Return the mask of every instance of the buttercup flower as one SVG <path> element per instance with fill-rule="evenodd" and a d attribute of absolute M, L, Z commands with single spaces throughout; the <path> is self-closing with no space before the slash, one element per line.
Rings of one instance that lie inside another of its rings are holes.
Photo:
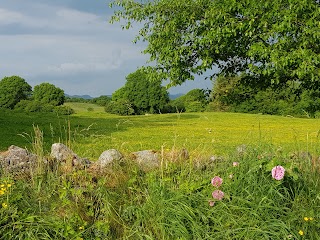
<path fill-rule="evenodd" d="M 214 176 L 216 177 L 212 178 L 211 182 L 214 187 L 220 187 L 222 185 L 223 181 L 223 179 L 218 176 Z"/>
<path fill-rule="evenodd" d="M 0 195 L 2 195 L 6 193 L 2 190 L 0 190 Z"/>
<path fill-rule="evenodd" d="M 302 230 L 298 230 L 300 231 L 298 232 L 300 236 L 304 235 L 304 232 Z"/>
<path fill-rule="evenodd" d="M 309 220 L 312 221 L 313 219 L 313 217 L 310 217 Z"/>
<path fill-rule="evenodd" d="M 305 222 L 306 221 L 309 221 L 309 218 L 308 217 L 304 217 Z"/>
<path fill-rule="evenodd" d="M 282 180 L 284 176 L 285 172 L 285 169 L 281 166 L 280 165 L 275 167 L 272 170 L 272 177 L 277 180 Z"/>
<path fill-rule="evenodd" d="M 9 207 L 8 206 L 6 203 L 2 203 L 2 207 L 5 208 Z"/>
<path fill-rule="evenodd" d="M 223 192 L 220 190 L 216 190 L 212 192 L 212 195 L 214 199 L 218 200 L 222 200 L 224 196 L 224 192 Z"/>

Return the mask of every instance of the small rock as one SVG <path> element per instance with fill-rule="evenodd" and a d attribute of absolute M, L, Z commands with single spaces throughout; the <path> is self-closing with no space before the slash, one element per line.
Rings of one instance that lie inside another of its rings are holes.
<path fill-rule="evenodd" d="M 78 157 L 73 151 L 63 144 L 61 143 L 54 143 L 51 148 L 51 157 L 52 157 L 58 161 L 64 163 L 66 163 L 68 159 L 70 162 L 70 160 L 74 161 L 74 159 L 78 159 Z"/>
<path fill-rule="evenodd" d="M 118 150 L 114 149 L 111 149 L 104 151 L 100 156 L 98 160 L 98 161 L 95 162 L 95 164 L 102 168 L 106 167 L 106 166 L 115 161 L 118 161 L 122 159 L 123 157 L 123 156 Z"/>
<path fill-rule="evenodd" d="M 12 172 L 19 173 L 26 172 L 28 171 L 36 165 L 37 161 L 37 157 L 36 155 L 29 152 L 25 149 L 13 145 L 11 146 L 10 146 L 6 152 L 0 153 L 0 163 L 3 168 L 9 172 L 14 173 Z"/>
<path fill-rule="evenodd" d="M 157 152 L 153 150 L 142 150 L 144 151 L 133 152 L 131 155 L 132 157 L 142 168 L 146 170 L 151 169 L 158 167 L 159 167 L 159 156 Z"/>
<path fill-rule="evenodd" d="M 87 158 L 81 158 L 70 149 L 68 147 L 61 143 L 54 143 L 51 148 L 51 157 L 58 161 L 60 163 L 69 165 L 69 167 L 74 167 L 78 169 L 83 169 L 89 167 L 91 163 Z"/>

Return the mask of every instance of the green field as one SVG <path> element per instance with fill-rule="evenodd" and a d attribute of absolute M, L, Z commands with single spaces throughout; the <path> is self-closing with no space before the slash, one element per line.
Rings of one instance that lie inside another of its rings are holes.
<path fill-rule="evenodd" d="M 98 158 L 101 152 L 110 148 L 115 148 L 126 153 L 139 150 L 148 149 L 158 150 L 176 148 L 186 148 L 195 153 L 209 155 L 226 153 L 242 144 L 258 147 L 262 145 L 274 148 L 281 148 L 286 151 L 309 151 L 317 154 L 319 143 L 320 119 L 305 119 L 276 116 L 230 113 L 194 113 L 150 115 L 123 117 L 104 113 L 103 108 L 92 104 L 74 103 L 68 103 L 77 113 L 68 117 L 51 114 L 29 114 L 5 112 L 0 115 L 0 126 L 2 138 L 0 149 L 4 150 L 12 144 L 24 147 L 30 147 L 30 139 L 25 135 L 32 136 L 33 132 L 33 126 L 38 126 L 44 132 L 45 144 L 48 150 L 53 142 L 69 142 L 78 154 L 94 159 Z"/>
<path fill-rule="evenodd" d="M 80 156 L 95 161 L 104 150 L 114 148 L 120 150 L 125 156 L 123 160 L 112 164 L 103 171 L 69 168 L 54 162 L 49 165 L 44 165 L 40 157 L 37 169 L 26 175 L 12 175 L 4 171 L 0 171 L 0 239 L 73 239 L 77 240 L 92 239 L 226 239 L 238 240 L 267 239 L 320 239 L 320 195 L 319 120 L 261 115 L 226 113 L 191 113 L 135 116 L 123 117 L 104 113 L 103 108 L 88 104 L 68 103 L 77 112 L 70 116 L 60 116 L 53 114 L 29 114 L 6 111 L 2 111 L 0 117 L 0 128 L 1 134 L 0 149 L 5 150 L 12 144 L 27 148 L 31 151 L 49 154 L 51 144 L 55 142 L 65 143 Z M 161 152 L 161 166 L 157 169 L 146 171 L 130 158 L 130 152 L 145 149 L 153 149 Z M 177 159 L 163 153 L 179 151 L 183 148 L 188 149 L 191 158 L 185 160 Z M 283 178 L 277 180 L 272 177 L 271 170 L 280 165 L 286 170 Z M 241 154 L 237 153 L 236 147 L 243 144 L 247 146 L 246 151 Z M 38 135 L 33 132 L 39 128 L 43 133 L 43 149 Z M 216 185 L 211 183 L 214 177 L 221 178 L 222 184 Z M 209 160 L 212 155 L 223 156 L 215 161 Z M 310 152 L 313 157 L 309 157 L 304 152 Z M 218 191 L 221 197 L 216 197 Z"/>

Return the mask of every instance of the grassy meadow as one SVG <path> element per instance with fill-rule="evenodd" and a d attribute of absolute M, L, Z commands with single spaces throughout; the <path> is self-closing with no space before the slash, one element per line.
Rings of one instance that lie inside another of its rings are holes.
<path fill-rule="evenodd" d="M 46 155 L 49 155 L 51 143 L 62 142 L 71 147 L 74 152 L 93 161 L 98 159 L 103 151 L 112 148 L 117 149 L 125 155 L 124 161 L 113 164 L 104 172 L 95 172 L 84 170 L 63 171 L 59 166 L 47 168 L 27 176 L 13 176 L 2 171 L 0 179 L 0 239 L 219 239 L 320 239 L 320 203 L 319 120 L 262 115 L 229 113 L 186 113 L 134 116 L 116 116 L 105 113 L 102 108 L 92 104 L 74 103 L 66 103 L 77 112 L 70 116 L 58 116 L 54 114 L 29 114 L 6 111 L 0 113 L 0 129 L 1 135 L 0 150 L 4 151 L 12 144 L 35 151 L 39 148 L 34 130 L 38 128 L 43 132 L 43 141 L 40 145 Z M 128 157 L 130 152 L 154 148 L 161 156 L 161 168 L 145 172 Z M 279 181 L 272 178 L 271 170 L 278 165 L 285 167 L 285 177 Z M 179 151 L 184 148 L 189 151 L 190 158 L 186 160 L 169 158 L 169 153 Z M 211 179 L 216 176 L 222 179 L 222 185 L 212 184 Z M 215 198 L 213 192 L 222 191 L 224 195 L 221 200 Z M 236 151 L 237 146 L 246 144 L 246 150 L 240 153 Z M 213 162 L 211 156 L 222 156 Z"/>

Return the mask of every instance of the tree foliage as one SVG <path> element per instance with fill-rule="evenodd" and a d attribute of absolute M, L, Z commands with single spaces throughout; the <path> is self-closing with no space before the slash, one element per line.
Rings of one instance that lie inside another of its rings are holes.
<path fill-rule="evenodd" d="M 89 101 L 92 103 L 97 104 L 101 106 L 105 106 L 111 101 L 111 97 L 105 95 L 101 95 L 101 96 L 94 98 Z"/>
<path fill-rule="evenodd" d="M 316 117 L 320 117 L 320 89 L 307 89 L 297 91 L 298 85 L 290 85 L 289 83 L 285 86 L 276 88 L 270 87 L 263 89 L 251 88 L 244 84 L 240 79 L 247 76 L 243 75 L 241 76 L 219 77 L 215 82 L 212 93 L 212 101 L 207 109 L 214 111 L 232 111 L 237 112 L 258 113 L 278 115 L 285 115 Z"/>
<path fill-rule="evenodd" d="M 0 107 L 13 109 L 16 104 L 20 101 L 26 99 L 31 96 L 32 90 L 32 89 L 30 85 L 22 78 L 18 76 L 13 76 L 9 77 L 4 77 L 0 82 Z"/>
<path fill-rule="evenodd" d="M 182 112 L 180 111 L 193 112 L 200 112 L 205 110 L 206 106 L 208 103 L 208 96 L 209 92 L 205 90 L 201 89 L 195 89 L 191 90 L 186 94 L 179 97 L 171 102 L 171 104 L 177 111 Z"/>
<path fill-rule="evenodd" d="M 42 104 L 50 104 L 54 106 L 58 106 L 63 104 L 65 100 L 65 98 L 64 91 L 61 89 L 52 84 L 48 83 L 42 83 L 39 85 L 35 86 L 33 92 L 33 96 L 34 100 L 41 103 Z"/>
<path fill-rule="evenodd" d="M 137 71 L 128 75 L 126 79 L 127 80 L 124 86 L 116 91 L 112 95 L 112 100 L 115 101 L 126 100 L 127 104 L 126 105 L 130 104 L 130 108 L 134 109 L 134 114 L 153 113 L 161 112 L 166 106 L 169 101 L 168 93 L 165 88 L 161 86 L 161 82 L 156 80 L 152 81 L 148 80 L 145 72 L 141 70 L 137 70 Z"/>
<path fill-rule="evenodd" d="M 287 85 L 288 80 L 293 83 L 298 82 L 301 89 L 317 89 L 320 85 L 320 4 L 318 0 L 217 0 L 213 1 L 203 0 L 147 0 L 143 1 L 125 0 L 115 0 L 111 3 L 111 7 L 121 7 L 115 13 L 111 20 L 113 22 L 125 20 L 124 28 L 130 28 L 134 22 L 143 23 L 136 40 L 146 41 L 148 44 L 144 52 L 149 55 L 153 65 L 146 68 L 150 76 L 170 80 L 172 85 L 180 84 L 189 79 L 193 79 L 194 75 L 203 74 L 214 67 L 219 67 L 219 75 L 228 75 L 246 71 L 247 77 L 242 79 L 248 84 L 266 88 L 272 84 L 279 87 Z"/>

